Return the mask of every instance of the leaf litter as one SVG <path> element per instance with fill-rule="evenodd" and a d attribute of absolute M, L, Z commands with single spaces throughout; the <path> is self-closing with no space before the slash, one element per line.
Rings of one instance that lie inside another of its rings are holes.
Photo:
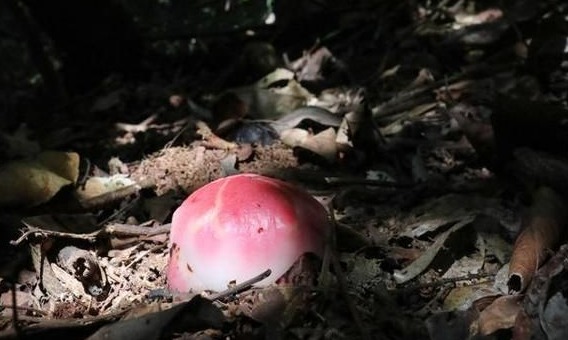
<path fill-rule="evenodd" d="M 563 187 L 562 122 L 564 115 L 565 81 L 540 72 L 538 55 L 545 55 L 544 43 L 527 43 L 514 33 L 523 21 L 538 22 L 546 16 L 521 6 L 514 8 L 487 7 L 480 11 L 440 3 L 438 8 L 419 3 L 412 9 L 413 25 L 400 25 L 394 17 L 406 13 L 404 7 L 372 7 L 378 12 L 350 13 L 359 19 L 359 30 L 350 30 L 347 14 L 336 36 L 303 48 L 302 57 L 258 70 L 249 62 L 243 71 L 261 75 L 258 80 L 237 84 L 228 77 L 217 79 L 218 89 L 206 87 L 213 77 L 203 69 L 197 83 L 186 80 L 184 91 L 176 84 L 158 90 L 160 83 L 110 85 L 93 98 L 84 98 L 93 127 L 78 134 L 66 134 L 67 128 L 83 124 L 72 120 L 51 122 L 39 144 L 21 130 L 3 133 L 2 173 L 4 186 L 0 186 L 7 248 L 0 251 L 2 287 L 2 337 L 71 334 L 78 338 L 160 339 L 164 338 L 405 339 L 528 338 L 532 335 L 563 338 L 567 331 L 557 321 L 567 308 L 561 291 L 566 279 Z M 220 294 L 167 295 L 164 271 L 169 256 L 168 237 L 170 214 L 189 193 L 218 178 L 243 171 L 281 178 L 306 188 L 329 208 L 336 232 L 330 257 L 324 261 L 318 286 L 308 290 L 292 286 L 276 286 L 262 289 L 246 286 Z M 57 162 L 59 168 L 37 163 L 40 145 L 73 151 L 71 162 Z M 256 48 L 273 53 L 272 45 L 248 45 L 248 54 Z M 137 103 L 139 113 L 127 116 L 127 103 Z M 242 67 L 243 61 L 227 60 L 226 69 Z M 377 27 L 372 15 L 383 13 L 383 22 Z M 543 106 L 548 113 L 544 118 L 534 118 Z M 64 179 L 51 186 L 53 174 Z M 12 185 L 25 174 L 24 184 Z M 118 111 L 128 120 L 113 117 Z"/>

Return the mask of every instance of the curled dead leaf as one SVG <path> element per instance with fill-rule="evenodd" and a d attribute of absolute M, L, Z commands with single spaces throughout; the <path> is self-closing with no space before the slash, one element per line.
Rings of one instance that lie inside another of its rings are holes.
<path fill-rule="evenodd" d="M 293 129 L 286 130 L 281 133 L 281 140 L 286 144 L 293 147 L 299 147 L 310 151 L 324 158 L 330 162 L 334 162 L 337 158 L 336 132 L 333 128 L 329 128 L 315 135 L 305 130 L 297 128 Z"/>
<path fill-rule="evenodd" d="M 533 202 L 527 215 L 523 220 L 522 230 L 515 243 L 509 269 L 509 279 L 507 284 L 510 292 L 520 292 L 525 289 L 539 267 L 547 256 L 549 251 L 557 246 L 563 235 L 564 228 L 568 219 L 565 202 L 555 191 L 547 187 L 539 187 L 534 194 Z"/>
<path fill-rule="evenodd" d="M 479 333 L 483 335 L 488 335 L 500 329 L 505 329 L 512 328 L 515 324 L 516 317 L 522 309 L 522 302 L 520 296 L 511 296 L 505 295 L 494 300 L 493 303 L 486 308 L 479 314 L 478 324 Z"/>

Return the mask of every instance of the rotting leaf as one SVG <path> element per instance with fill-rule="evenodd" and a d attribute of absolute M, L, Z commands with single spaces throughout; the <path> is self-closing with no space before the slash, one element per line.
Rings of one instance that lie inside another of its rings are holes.
<path fill-rule="evenodd" d="M 526 288 L 537 270 L 547 256 L 549 251 L 558 245 L 564 235 L 564 229 L 568 220 L 568 216 L 566 212 L 566 204 L 564 200 L 550 188 L 546 187 L 540 187 L 534 192 L 533 201 L 527 215 L 523 220 L 522 230 L 515 243 L 509 269 L 509 277 L 508 286 L 510 292 L 521 292 Z"/>

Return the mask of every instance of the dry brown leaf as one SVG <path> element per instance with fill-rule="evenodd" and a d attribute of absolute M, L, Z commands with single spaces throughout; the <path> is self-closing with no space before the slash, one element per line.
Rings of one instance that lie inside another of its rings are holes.
<path fill-rule="evenodd" d="M 479 330 L 480 334 L 485 335 L 491 334 L 500 329 L 507 329 L 513 327 L 517 316 L 522 309 L 522 300 L 520 296 L 515 296 L 505 295 L 494 300 L 493 303 L 486 308 L 480 313 L 478 321 Z"/>
<path fill-rule="evenodd" d="M 337 156 L 336 133 L 333 128 L 329 128 L 315 135 L 308 137 L 300 146 L 313 152 L 323 157 L 329 161 L 334 162 Z"/>
<path fill-rule="evenodd" d="M 527 340 L 531 339 L 533 323 L 531 319 L 524 310 L 521 310 L 517 316 L 514 326 L 512 332 L 513 330 L 512 340 Z"/>
<path fill-rule="evenodd" d="M 537 270 L 551 250 L 557 245 L 563 235 L 563 230 L 568 219 L 566 211 L 566 205 L 563 199 L 551 189 L 547 187 L 539 187 L 534 194 L 533 202 L 527 215 L 523 220 L 522 230 L 515 243 L 509 269 L 509 277 L 508 286 L 510 291 L 515 292 L 520 292 L 525 289 Z"/>

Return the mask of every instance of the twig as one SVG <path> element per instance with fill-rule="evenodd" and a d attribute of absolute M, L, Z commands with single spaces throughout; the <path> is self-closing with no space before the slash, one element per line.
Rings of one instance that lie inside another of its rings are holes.
<path fill-rule="evenodd" d="M 64 237 L 75 239 L 86 240 L 91 242 L 95 242 L 97 238 L 101 235 L 137 236 L 152 236 L 169 232 L 172 224 L 166 224 L 153 227 L 144 227 L 135 225 L 115 224 L 108 225 L 99 230 L 89 233 L 81 234 L 64 232 L 49 230 L 45 230 L 31 225 L 24 221 L 21 222 L 30 230 L 25 231 L 18 239 L 10 241 L 11 245 L 17 246 L 28 238 L 33 235 L 42 235 L 45 237 L 49 236 Z"/>
<path fill-rule="evenodd" d="M 271 270 L 267 269 L 266 271 L 250 279 L 238 284 L 230 288 L 218 293 L 214 293 L 208 296 L 203 297 L 211 301 L 215 301 L 220 300 L 243 291 L 249 288 L 256 283 L 266 278 L 271 274 Z M 166 289 L 158 289 L 150 292 L 149 297 L 152 298 L 160 297 L 161 298 L 172 298 L 172 292 Z M 188 293 L 181 293 L 181 296 L 187 297 Z M 191 294 L 191 298 L 195 295 Z"/>
<path fill-rule="evenodd" d="M 139 252 L 135 259 L 134 259 L 124 268 L 127 269 L 131 267 L 136 263 L 146 256 L 148 254 L 166 246 L 165 242 L 164 244 L 160 244 L 147 250 Z"/>
<path fill-rule="evenodd" d="M 254 284 L 266 278 L 271 274 L 271 270 L 269 269 L 264 272 L 248 280 L 234 286 L 222 292 L 213 294 L 206 298 L 212 300 L 219 300 L 230 296 L 240 292 L 249 288 Z"/>
<path fill-rule="evenodd" d="M 399 289 L 400 291 L 405 292 L 427 288 L 436 288 L 449 283 L 454 284 L 460 281 L 467 281 L 477 279 L 490 279 L 494 277 L 494 274 L 484 273 L 479 274 L 470 274 L 463 276 L 452 278 L 443 278 L 432 282 L 424 283 L 415 283 L 407 285 Z"/>
<path fill-rule="evenodd" d="M 171 223 L 166 224 L 157 226 L 149 227 L 144 227 L 136 225 L 120 224 L 114 223 L 116 224 L 110 224 L 104 227 L 104 232 L 108 234 L 114 235 L 129 236 L 152 236 L 169 232 L 171 228 Z"/>

